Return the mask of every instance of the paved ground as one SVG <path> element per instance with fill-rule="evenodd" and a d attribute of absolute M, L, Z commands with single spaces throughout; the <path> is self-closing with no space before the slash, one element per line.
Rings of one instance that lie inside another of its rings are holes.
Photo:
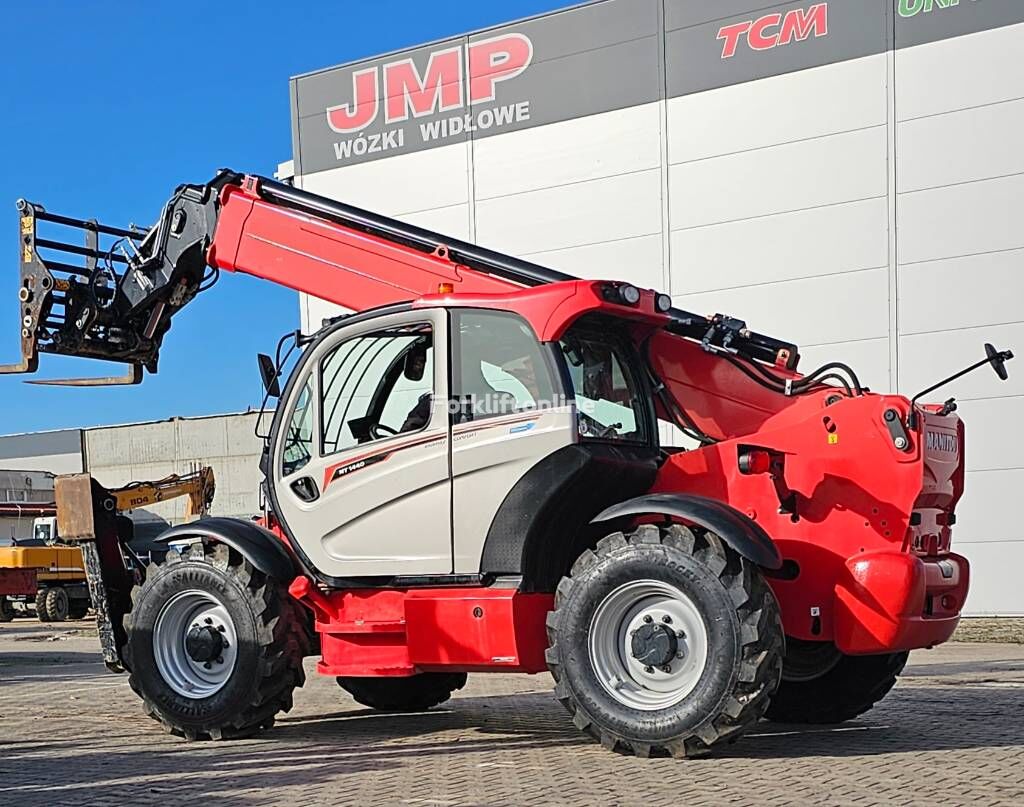
<path fill-rule="evenodd" d="M 262 738 L 234 743 L 188 743 L 163 734 L 140 710 L 123 677 L 104 672 L 88 622 L 68 623 L 55 630 L 26 619 L 0 626 L 0 805 L 117 805 L 207 803 L 223 807 L 270 804 L 449 805 L 560 804 L 600 805 L 893 804 L 1024 805 L 1024 645 L 955 644 L 915 655 L 898 687 L 881 706 L 858 721 L 832 730 L 765 724 L 718 758 L 690 761 L 642 760 L 612 755 L 580 736 L 550 694 L 550 677 L 471 675 L 469 686 L 445 708 L 413 716 L 380 715 L 357 706 L 330 680 L 313 677 L 297 695 L 295 709 Z"/>

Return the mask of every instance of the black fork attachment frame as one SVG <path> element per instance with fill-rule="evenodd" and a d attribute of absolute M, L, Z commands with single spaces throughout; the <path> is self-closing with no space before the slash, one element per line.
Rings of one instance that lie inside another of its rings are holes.
<path fill-rule="evenodd" d="M 174 313 L 188 303 L 212 276 L 207 274 L 206 254 L 216 225 L 220 189 L 239 175 L 223 171 L 208 185 L 180 185 L 152 229 L 122 228 L 50 213 L 39 204 L 18 201 L 20 285 L 18 293 L 21 325 L 21 363 L 0 366 L 0 374 L 36 372 L 41 353 L 100 359 L 129 365 L 123 376 L 33 381 L 29 383 L 83 386 L 140 383 L 144 370 L 156 373 L 160 346 Z M 54 228 L 60 237 L 41 237 L 39 224 Z M 78 239 L 70 239 L 64 234 L 77 232 Z"/>

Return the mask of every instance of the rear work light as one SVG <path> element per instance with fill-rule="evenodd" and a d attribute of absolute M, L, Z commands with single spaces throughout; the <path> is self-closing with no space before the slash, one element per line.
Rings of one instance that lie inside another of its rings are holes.
<path fill-rule="evenodd" d="M 672 305 L 671 297 L 668 294 L 660 293 L 656 295 L 655 304 L 655 308 L 660 313 L 666 313 L 671 309 Z"/>
<path fill-rule="evenodd" d="M 742 474 L 761 474 L 770 472 L 772 461 L 771 455 L 768 451 L 757 449 L 749 449 L 738 454 L 738 465 L 739 469 Z"/>

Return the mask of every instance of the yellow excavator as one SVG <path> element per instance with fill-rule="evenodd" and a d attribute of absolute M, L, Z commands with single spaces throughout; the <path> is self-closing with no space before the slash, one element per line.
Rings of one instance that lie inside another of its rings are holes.
<path fill-rule="evenodd" d="M 45 622 L 63 621 L 68 618 L 82 618 L 91 604 L 81 551 L 78 547 L 63 544 L 58 533 L 56 505 L 52 505 L 52 513 L 37 516 L 33 523 L 33 538 L 10 547 L 0 548 L 0 622 L 10 621 L 15 615 L 14 602 L 34 603 L 39 620 Z M 134 482 L 109 491 L 115 502 L 115 509 L 120 514 L 187 495 L 185 518 L 190 520 L 207 514 L 215 493 L 215 479 L 212 467 L 205 466 L 183 475 L 174 474 L 157 481 Z"/>

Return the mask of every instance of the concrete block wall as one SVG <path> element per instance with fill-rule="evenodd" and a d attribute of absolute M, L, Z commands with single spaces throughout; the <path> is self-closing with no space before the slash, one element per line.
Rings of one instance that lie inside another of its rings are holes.
<path fill-rule="evenodd" d="M 106 487 L 117 487 L 133 481 L 155 481 L 174 473 L 182 474 L 202 465 L 212 465 L 216 479 L 216 490 L 211 515 L 247 517 L 260 513 L 259 486 L 261 477 L 258 466 L 262 443 L 254 434 L 257 412 L 199 418 L 178 418 L 167 421 L 88 429 L 84 430 L 84 468 Z M 180 498 L 145 508 L 175 524 L 184 520 L 186 498 Z"/>

